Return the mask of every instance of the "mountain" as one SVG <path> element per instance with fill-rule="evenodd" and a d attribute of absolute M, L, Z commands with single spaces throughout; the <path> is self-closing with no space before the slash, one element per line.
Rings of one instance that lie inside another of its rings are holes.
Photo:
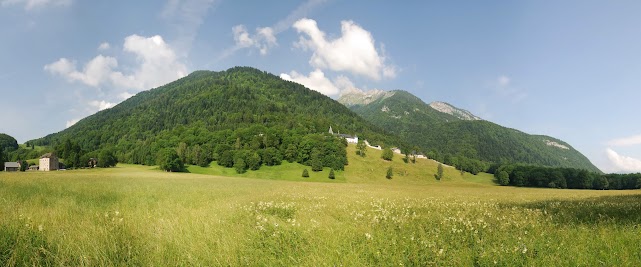
<path fill-rule="evenodd" d="M 443 102 L 435 102 L 427 104 L 417 97 L 405 91 L 393 91 L 385 93 L 377 93 L 378 99 L 368 99 L 366 105 L 356 99 L 364 93 L 348 93 L 339 98 L 339 102 L 343 103 L 367 120 L 391 133 L 396 134 L 409 145 L 416 146 L 419 150 L 440 161 L 456 165 L 464 164 L 456 161 L 471 161 L 472 165 L 482 163 L 487 164 L 519 163 L 546 166 L 578 168 L 596 172 L 601 172 L 586 157 L 565 142 L 549 136 L 527 134 L 517 130 L 504 127 L 482 119 L 467 111 Z"/>
<path fill-rule="evenodd" d="M 234 157 L 225 165 L 234 165 L 239 156 L 248 165 L 257 159 L 264 164 L 276 163 L 278 158 L 293 160 L 308 164 L 316 158 L 326 166 L 343 167 L 336 162 L 346 162 L 345 152 L 324 135 L 330 127 L 345 134 L 357 135 L 374 143 L 398 144 L 398 139 L 385 133 L 333 99 L 296 83 L 285 81 L 272 74 L 248 67 L 236 67 L 222 72 L 196 71 L 185 77 L 161 87 L 142 92 L 115 106 L 85 118 L 67 129 L 30 142 L 37 145 L 54 146 L 65 157 L 79 157 L 83 155 L 90 155 L 92 151 L 113 150 L 119 161 L 129 163 L 154 164 L 157 154 L 164 149 L 177 149 L 180 157 L 193 164 L 206 165 L 209 160 L 217 160 L 224 155 Z M 325 143 L 326 146 L 316 147 L 317 143 Z"/>

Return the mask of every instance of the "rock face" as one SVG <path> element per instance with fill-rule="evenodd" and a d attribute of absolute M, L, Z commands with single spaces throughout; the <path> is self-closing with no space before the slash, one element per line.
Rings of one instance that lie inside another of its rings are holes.
<path fill-rule="evenodd" d="M 347 90 L 342 93 L 338 100 L 341 103 L 348 107 L 359 105 L 366 105 L 377 100 L 386 98 L 394 95 L 394 92 L 390 92 L 382 90 L 373 90 L 365 91 L 357 89 L 350 89 L 352 90 Z"/>
<path fill-rule="evenodd" d="M 436 101 L 429 104 L 430 107 L 440 112 L 448 114 L 456 117 L 462 120 L 481 120 L 481 118 L 477 116 L 466 110 L 457 108 L 447 103 L 443 102 Z"/>

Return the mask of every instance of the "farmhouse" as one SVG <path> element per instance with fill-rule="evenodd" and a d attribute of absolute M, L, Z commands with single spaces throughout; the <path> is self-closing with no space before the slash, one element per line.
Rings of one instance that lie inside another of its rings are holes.
<path fill-rule="evenodd" d="M 42 171 L 47 171 L 56 170 L 58 169 L 59 161 L 57 157 L 51 153 L 47 153 L 42 156 L 41 157 L 39 161 L 39 170 Z"/>
<path fill-rule="evenodd" d="M 19 171 L 21 166 L 20 163 L 16 162 L 5 162 L 4 165 L 5 166 L 4 171 L 6 172 L 10 172 Z"/>

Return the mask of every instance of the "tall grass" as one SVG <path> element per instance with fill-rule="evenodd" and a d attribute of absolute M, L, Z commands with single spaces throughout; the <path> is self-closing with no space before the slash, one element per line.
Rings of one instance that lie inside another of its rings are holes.
<path fill-rule="evenodd" d="M 491 186 L 481 177 L 465 177 L 454 171 L 449 172 L 450 178 L 437 183 L 433 178 L 395 175 L 392 180 L 384 179 L 384 165 L 374 178 L 345 176 L 355 170 L 345 169 L 343 182 L 302 182 L 189 174 L 163 173 L 148 167 L 123 165 L 116 168 L 60 172 L 0 173 L 0 265 L 13 266 L 35 265 L 108 266 L 219 266 L 223 265 L 278 266 L 390 266 L 394 265 L 429 266 L 560 266 L 637 266 L 641 261 L 638 245 L 641 241 L 641 198 L 638 191 L 596 191 L 537 189 Z M 394 161 L 394 169 L 401 171 L 407 165 Z M 431 172 L 407 167 L 407 173 Z M 368 170 L 366 166 L 354 163 L 350 167 Z"/>

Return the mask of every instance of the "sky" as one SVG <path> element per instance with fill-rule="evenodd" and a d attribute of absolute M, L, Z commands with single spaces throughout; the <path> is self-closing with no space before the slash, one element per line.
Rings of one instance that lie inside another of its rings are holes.
<path fill-rule="evenodd" d="M 157 87 L 199 70 L 221 71 L 236 66 L 251 66 L 302 84 L 336 99 L 345 90 L 406 90 L 427 102 L 444 101 L 495 123 L 529 133 L 550 135 L 565 141 L 585 155 L 604 172 L 641 172 L 641 1 L 608 1 L 586 0 L 545 1 L 535 0 L 511 1 L 342 1 L 336 0 L 276 1 L 182 0 L 147 1 L 0 0 L 0 80 L 0 132 L 13 136 L 21 143 L 63 130 L 85 117 L 113 106 L 142 91 Z"/>

